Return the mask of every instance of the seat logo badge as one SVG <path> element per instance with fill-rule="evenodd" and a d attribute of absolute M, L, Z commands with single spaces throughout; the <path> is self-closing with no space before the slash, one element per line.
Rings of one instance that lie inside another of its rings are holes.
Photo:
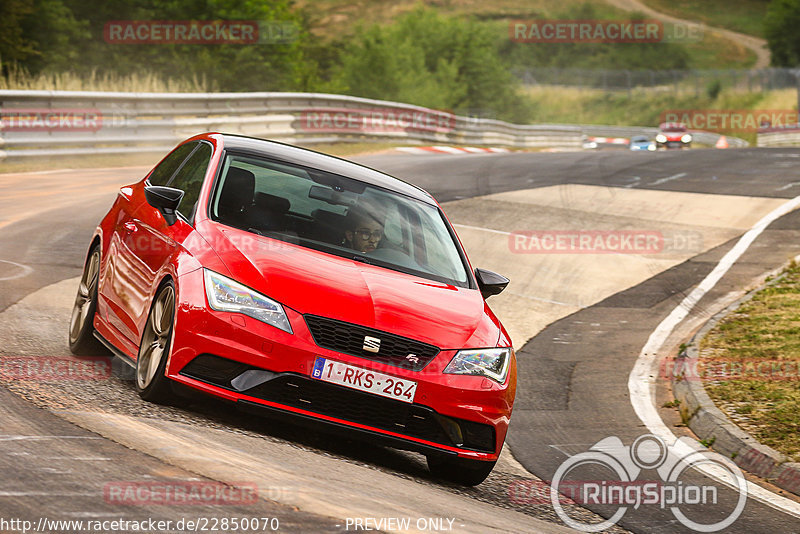
<path fill-rule="evenodd" d="M 415 364 L 419 363 L 419 358 L 414 354 L 409 354 L 406 356 L 406 360 Z"/>
<path fill-rule="evenodd" d="M 381 340 L 378 338 L 370 336 L 365 336 L 362 348 L 368 352 L 375 353 L 379 353 Z"/>

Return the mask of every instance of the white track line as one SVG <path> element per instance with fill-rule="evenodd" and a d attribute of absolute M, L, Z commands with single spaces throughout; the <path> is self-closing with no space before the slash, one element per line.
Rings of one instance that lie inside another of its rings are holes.
<path fill-rule="evenodd" d="M 24 277 L 33 272 L 32 268 L 28 266 L 14 262 L 6 260 L 0 260 L 0 263 L 7 263 L 20 268 L 20 272 L 16 274 L 4 277 L 0 277 L 0 281 L 7 281 L 16 279 Z M 4 226 L 5 221 L 0 222 L 0 226 Z"/>
<path fill-rule="evenodd" d="M 673 443 L 678 439 L 661 419 L 655 405 L 655 387 L 658 374 L 656 367 L 658 353 L 675 327 L 685 318 L 701 298 L 716 285 L 716 284 L 762 232 L 775 220 L 800 206 L 800 195 L 788 201 L 765 216 L 740 238 L 734 247 L 724 256 L 713 270 L 700 283 L 658 326 L 650 336 L 629 376 L 628 386 L 631 402 L 635 412 L 651 433 L 660 437 L 668 443 Z M 747 486 L 748 495 L 772 507 L 800 518 L 800 504 L 771 492 L 760 486 L 748 481 Z M 714 470 L 699 465 L 698 469 L 722 483 L 728 485 L 726 481 L 715 474 Z M 691 452 L 688 448 L 684 451 L 677 451 L 683 454 Z"/>
<path fill-rule="evenodd" d="M 453 223 L 453 226 L 472 230 L 483 231 L 497 234 L 501 235 L 510 236 L 513 234 L 512 233 L 483 227 L 472 226 L 458 223 Z"/>
<path fill-rule="evenodd" d="M 661 184 L 677 179 L 681 178 L 687 175 L 687 173 L 683 172 L 684 173 L 679 173 L 674 175 L 659 179 L 652 183 L 647 185 L 652 186 L 661 185 Z"/>

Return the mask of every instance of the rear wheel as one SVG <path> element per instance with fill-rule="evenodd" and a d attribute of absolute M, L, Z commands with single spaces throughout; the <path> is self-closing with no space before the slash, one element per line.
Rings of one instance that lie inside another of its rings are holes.
<path fill-rule="evenodd" d="M 171 399 L 172 393 L 170 381 L 165 374 L 166 364 L 170 350 L 174 319 L 175 307 L 175 291 L 173 282 L 168 281 L 158 292 L 153 302 L 142 337 L 136 364 L 136 386 L 140 396 L 147 401 L 159 403 L 165 403 Z"/>
<path fill-rule="evenodd" d="M 479 484 L 485 480 L 494 468 L 496 461 L 484 461 L 435 455 L 427 456 L 427 463 L 430 471 L 435 477 L 459 484 L 469 486 L 474 486 Z"/>
<path fill-rule="evenodd" d="M 70 320 L 69 335 L 69 349 L 76 355 L 94 354 L 103 352 L 103 347 L 93 336 L 93 322 L 97 307 L 100 261 L 100 247 L 95 245 L 90 252 L 85 264 Z"/>

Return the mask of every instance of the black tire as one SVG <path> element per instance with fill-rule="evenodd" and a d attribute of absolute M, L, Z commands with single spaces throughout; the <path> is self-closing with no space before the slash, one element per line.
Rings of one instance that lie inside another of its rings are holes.
<path fill-rule="evenodd" d="M 436 455 L 431 455 L 427 457 L 427 462 L 430 472 L 436 477 L 458 484 L 468 486 L 475 486 L 483 482 L 491 472 L 496 464 L 496 461 L 484 461 L 467 459 Z"/>
<path fill-rule="evenodd" d="M 70 320 L 68 340 L 70 350 L 73 354 L 81 356 L 107 354 L 105 347 L 93 336 L 94 328 L 93 323 L 97 307 L 99 278 L 100 256 L 100 250 L 99 245 L 95 245 L 89 252 L 85 264 Z"/>
<path fill-rule="evenodd" d="M 165 404 L 171 402 L 173 398 L 171 382 L 166 376 L 165 370 L 171 347 L 171 341 L 174 325 L 175 303 L 175 289 L 172 281 L 167 281 L 159 290 L 153 300 L 140 345 L 136 365 L 135 382 L 136 388 L 141 398 L 150 402 Z"/>

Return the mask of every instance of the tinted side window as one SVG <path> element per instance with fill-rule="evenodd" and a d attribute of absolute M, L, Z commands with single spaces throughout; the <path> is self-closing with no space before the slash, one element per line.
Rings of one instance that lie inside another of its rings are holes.
<path fill-rule="evenodd" d="M 201 143 L 197 149 L 189 158 L 169 185 L 170 186 L 184 191 L 184 196 L 177 210 L 188 219 L 192 219 L 195 212 L 201 189 L 210 160 L 212 153 L 212 147 L 205 143 Z"/>
<path fill-rule="evenodd" d="M 166 186 L 170 179 L 181 164 L 197 145 L 197 142 L 193 142 L 184 144 L 176 149 L 165 158 L 153 171 L 149 177 L 148 180 L 151 185 L 162 186 Z"/>

